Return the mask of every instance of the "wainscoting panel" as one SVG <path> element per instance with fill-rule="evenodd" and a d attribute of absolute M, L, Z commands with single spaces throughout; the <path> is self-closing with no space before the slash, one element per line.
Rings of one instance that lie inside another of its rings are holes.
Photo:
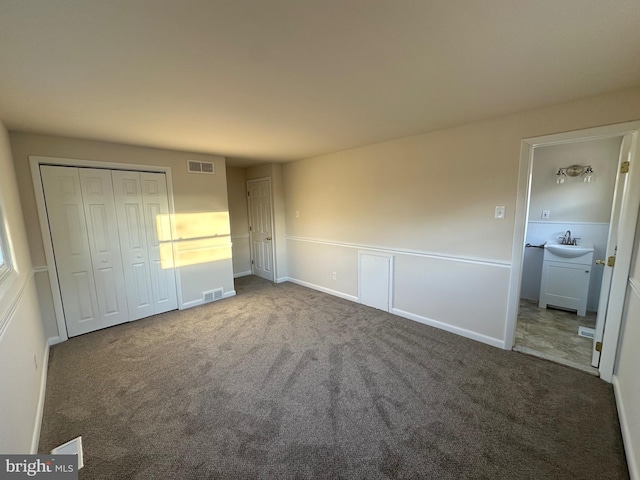
<path fill-rule="evenodd" d="M 390 309 L 393 313 L 498 347 L 504 347 L 510 265 L 499 262 L 441 256 L 428 253 L 400 251 L 361 245 L 340 244 L 322 240 L 304 239 L 289 237 L 287 243 L 288 251 L 289 277 L 291 281 L 346 298 L 358 298 L 358 251 L 368 251 L 374 254 L 378 252 L 393 256 L 395 263 L 391 289 Z"/>

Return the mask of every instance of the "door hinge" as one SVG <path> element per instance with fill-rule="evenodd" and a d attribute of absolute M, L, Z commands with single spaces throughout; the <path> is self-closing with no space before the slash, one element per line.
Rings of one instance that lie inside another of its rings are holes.
<path fill-rule="evenodd" d="M 610 267 L 614 267 L 615 265 L 615 261 L 616 257 L 614 256 L 610 256 L 609 258 L 608 256 L 607 265 Z"/>
<path fill-rule="evenodd" d="M 247 194 L 250 198 L 250 193 L 248 190 Z"/>
<path fill-rule="evenodd" d="M 598 341 L 600 342 L 596 342 L 595 349 L 597 352 L 601 352 L 602 350 L 602 342 Z"/>
<path fill-rule="evenodd" d="M 629 171 L 630 166 L 630 162 L 628 161 L 623 161 L 621 164 L 620 174 L 621 173 L 628 173 Z"/>
<path fill-rule="evenodd" d="M 252 231 L 252 227 L 250 226 L 249 225 L 249 230 Z"/>
<path fill-rule="evenodd" d="M 254 263 L 254 262 L 252 259 L 251 262 L 252 266 Z"/>

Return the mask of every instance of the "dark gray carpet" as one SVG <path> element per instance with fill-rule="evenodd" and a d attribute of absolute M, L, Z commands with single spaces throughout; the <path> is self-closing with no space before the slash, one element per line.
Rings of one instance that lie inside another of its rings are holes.
<path fill-rule="evenodd" d="M 193 479 L 210 478 L 338 478 L 361 479 L 408 478 L 448 478 L 615 479 L 628 477 L 612 387 L 598 378 L 549 362 L 498 349 L 289 283 L 275 285 L 252 276 L 236 281 L 238 296 L 182 312 L 170 313 L 78 337 L 52 348 L 40 448 L 42 452 L 82 434 L 86 465 L 79 478 Z"/>

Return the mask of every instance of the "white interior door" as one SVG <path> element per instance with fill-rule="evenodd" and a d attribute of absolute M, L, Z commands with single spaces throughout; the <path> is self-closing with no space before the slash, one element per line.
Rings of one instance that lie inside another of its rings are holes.
<path fill-rule="evenodd" d="M 110 170 L 81 168 L 78 170 L 80 179 L 87 231 L 97 295 L 97 301 L 102 328 L 126 322 L 129 318 L 117 224 L 111 174 Z"/>
<path fill-rule="evenodd" d="M 375 308 L 386 311 L 390 311 L 390 287 L 391 265 L 391 257 L 371 254 L 359 254 L 359 291 L 360 303 Z"/>
<path fill-rule="evenodd" d="M 605 258 L 597 260 L 598 265 L 594 268 L 604 268 L 597 313 L 594 339 L 593 344 L 591 365 L 597 368 L 600 363 L 600 349 L 604 333 L 611 289 L 611 284 L 615 263 L 618 240 L 618 233 L 623 196 L 627 186 L 629 176 L 625 173 L 621 173 L 621 166 L 622 162 L 627 161 L 631 151 L 632 141 L 631 136 L 627 135 L 622 140 L 618 169 L 614 193 L 609 231 Z M 608 265 L 608 258 L 614 258 L 613 266 Z"/>
<path fill-rule="evenodd" d="M 162 268 L 162 263 L 159 238 L 159 230 L 167 225 L 160 220 L 160 216 L 167 218 L 169 212 L 166 179 L 165 175 L 160 173 L 152 173 L 140 172 L 142 195 L 149 260 L 153 298 L 154 313 L 161 313 L 172 310 L 177 309 L 177 294 L 174 268 Z"/>
<path fill-rule="evenodd" d="M 120 242 L 122 253 L 125 283 L 127 292 L 128 306 L 130 321 L 154 315 L 153 295 L 147 244 L 147 236 L 145 226 L 145 217 L 141 189 L 140 172 L 118 171 L 111 171 L 113 182 L 118 226 L 120 234 Z"/>
<path fill-rule="evenodd" d="M 78 169 L 74 168 L 42 165 L 41 175 L 54 254 L 68 336 L 72 337 L 102 328 L 99 312 L 81 188 Z"/>
<path fill-rule="evenodd" d="M 252 273 L 261 277 L 272 281 L 274 280 L 273 263 L 273 253 L 272 242 L 273 234 L 270 181 L 267 179 L 262 180 L 251 180 L 247 182 L 249 211 L 251 250 Z"/>

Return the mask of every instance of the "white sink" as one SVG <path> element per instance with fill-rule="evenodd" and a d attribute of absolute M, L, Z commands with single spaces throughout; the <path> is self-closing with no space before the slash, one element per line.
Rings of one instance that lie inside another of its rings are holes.
<path fill-rule="evenodd" d="M 543 248 L 548 249 L 552 253 L 558 256 L 568 258 L 574 258 L 589 254 L 593 252 L 594 250 L 593 244 L 589 243 L 582 243 L 578 245 L 566 245 L 555 242 L 547 242 Z"/>

